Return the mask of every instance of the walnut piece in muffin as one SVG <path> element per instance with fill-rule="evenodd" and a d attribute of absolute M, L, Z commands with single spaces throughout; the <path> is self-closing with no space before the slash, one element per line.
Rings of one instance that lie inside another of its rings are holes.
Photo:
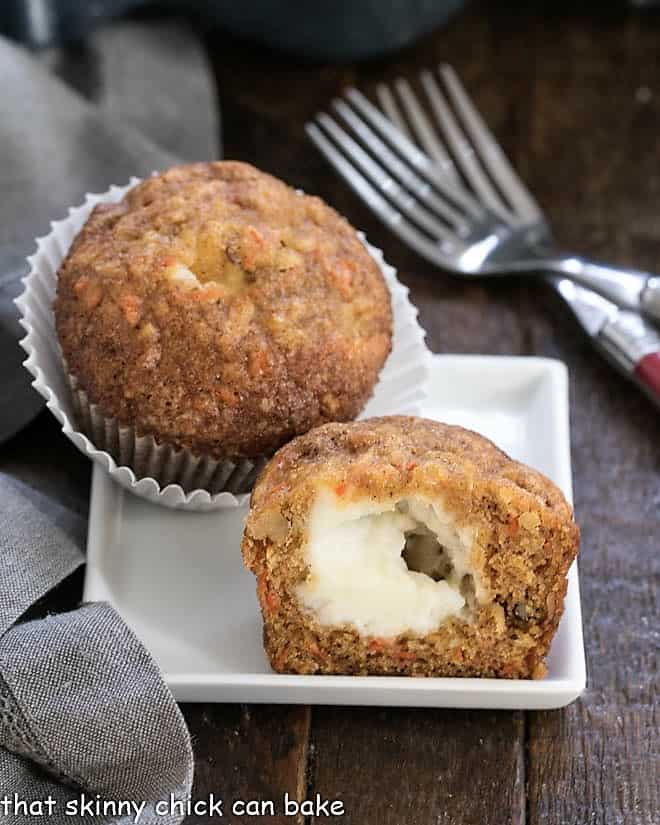
<path fill-rule="evenodd" d="M 265 648 L 273 667 L 280 672 L 526 678 L 544 675 L 544 660 L 562 613 L 568 569 L 578 551 L 579 533 L 570 507 L 557 487 L 541 474 L 514 461 L 478 433 L 420 418 L 395 416 L 344 424 L 326 424 L 296 439 L 278 451 L 261 474 L 254 489 L 242 546 L 244 561 L 257 578 L 257 591 L 263 617 Z"/>
<path fill-rule="evenodd" d="M 119 203 L 98 205 L 80 232 L 60 269 L 55 304 L 56 330 L 68 368 L 101 412 L 175 447 L 218 458 L 250 457 L 269 453 L 294 436 L 324 422 L 350 420 L 358 414 L 370 396 L 390 349 L 392 321 L 389 293 L 380 270 L 350 225 L 320 199 L 298 193 L 277 179 L 241 162 L 216 162 L 176 167 L 136 185 Z"/>

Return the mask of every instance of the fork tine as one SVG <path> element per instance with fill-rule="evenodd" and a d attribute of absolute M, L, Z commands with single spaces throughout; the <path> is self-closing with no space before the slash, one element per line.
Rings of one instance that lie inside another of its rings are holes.
<path fill-rule="evenodd" d="M 387 84 L 381 83 L 376 87 L 376 92 L 381 108 L 389 119 L 406 138 L 412 139 L 409 128 L 400 112 L 390 88 Z"/>
<path fill-rule="evenodd" d="M 417 170 L 424 179 L 431 181 L 437 190 L 467 211 L 470 215 L 478 220 L 484 217 L 483 209 L 477 200 L 463 188 L 451 184 L 445 175 L 429 157 L 422 152 L 393 126 L 390 122 L 364 95 L 354 88 L 349 88 L 346 92 L 346 96 L 360 113 L 401 155 L 412 166 Z"/>
<path fill-rule="evenodd" d="M 465 248 L 459 241 L 455 246 L 448 240 L 438 243 L 432 241 L 412 224 L 381 195 L 378 191 L 325 136 L 317 124 L 309 122 L 305 127 L 309 137 L 325 157 L 355 192 L 386 226 L 412 248 L 433 263 L 443 266 L 447 265 L 447 258 Z"/>
<path fill-rule="evenodd" d="M 464 174 L 475 192 L 488 207 L 496 214 L 508 222 L 513 218 L 483 170 L 470 143 L 465 137 L 442 93 L 434 76 L 429 71 L 425 71 L 420 74 L 421 82 L 428 98 L 435 116 L 444 136 Z"/>
<path fill-rule="evenodd" d="M 427 153 L 438 165 L 453 183 L 461 184 L 453 161 L 442 145 L 408 82 L 403 78 L 399 78 L 395 83 L 396 90 L 417 136 L 419 142 Z"/>
<path fill-rule="evenodd" d="M 533 220 L 542 216 L 541 210 L 513 168 L 479 113 L 472 103 L 453 68 L 444 63 L 439 70 L 451 99 L 462 120 L 465 130 L 470 137 L 484 165 L 514 208 L 518 216 L 527 220 Z"/>
<path fill-rule="evenodd" d="M 324 113 L 317 115 L 317 121 L 325 131 L 354 163 L 380 191 L 389 200 L 404 214 L 416 223 L 432 237 L 457 241 L 456 236 L 432 214 L 428 211 L 384 169 L 381 165 L 371 158 L 354 139 L 330 117 Z"/>
<path fill-rule="evenodd" d="M 421 178 L 395 154 L 343 100 L 334 100 L 333 106 L 362 142 L 389 172 L 396 177 L 421 201 L 432 210 L 442 217 L 452 226 L 459 235 L 466 235 L 469 231 L 469 227 L 464 217 L 450 204 L 436 195 L 429 184 Z"/>

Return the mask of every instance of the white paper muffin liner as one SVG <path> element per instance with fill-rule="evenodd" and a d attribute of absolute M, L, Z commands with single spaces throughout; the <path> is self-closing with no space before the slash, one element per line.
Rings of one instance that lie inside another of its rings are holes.
<path fill-rule="evenodd" d="M 81 206 L 70 209 L 67 218 L 51 223 L 51 233 L 36 240 L 37 250 L 28 260 L 30 271 L 24 280 L 24 291 L 16 301 L 26 335 L 20 342 L 28 357 L 23 364 L 34 377 L 33 386 L 46 400 L 47 406 L 60 423 L 64 434 L 87 456 L 98 463 L 124 488 L 154 503 L 177 509 L 203 511 L 240 506 L 247 502 L 250 488 L 267 457 L 235 463 L 198 457 L 186 449 L 178 450 L 167 444 L 158 444 L 152 436 L 138 436 L 134 429 L 102 415 L 73 377 L 67 373 L 56 336 L 53 308 L 58 270 L 73 240 L 97 203 L 116 203 L 141 179 L 133 178 L 125 187 L 113 186 L 104 194 L 88 194 Z M 373 394 L 359 418 L 393 414 L 420 414 L 430 370 L 430 354 L 424 342 L 424 333 L 417 319 L 417 310 L 409 300 L 408 289 L 399 282 L 394 268 L 385 263 L 382 252 L 369 244 L 360 232 L 363 243 L 382 271 L 391 294 L 393 317 L 392 350 L 381 372 Z"/>

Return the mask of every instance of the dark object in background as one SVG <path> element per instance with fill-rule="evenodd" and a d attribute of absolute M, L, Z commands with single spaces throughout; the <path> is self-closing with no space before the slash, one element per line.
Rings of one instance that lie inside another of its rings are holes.
<path fill-rule="evenodd" d="M 0 33 L 34 47 L 41 47 L 81 40 L 103 20 L 144 8 L 159 8 L 192 14 L 206 22 L 220 25 L 233 34 L 307 57 L 336 60 L 367 58 L 404 47 L 442 23 L 463 4 L 463 0 L 321 0 L 249 0 L 245 2 L 226 0 L 98 0 L 89 3 L 75 0 L 4 0 L 0 14 Z"/>

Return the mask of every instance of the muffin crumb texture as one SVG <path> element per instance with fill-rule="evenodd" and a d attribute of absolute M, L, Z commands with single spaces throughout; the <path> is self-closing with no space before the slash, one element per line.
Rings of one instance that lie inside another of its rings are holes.
<path fill-rule="evenodd" d="M 349 224 L 320 199 L 300 194 L 276 179 L 243 163 L 217 162 L 176 167 L 136 185 L 118 204 L 98 204 L 79 234 L 59 271 L 55 310 L 57 333 L 68 368 L 102 413 L 172 446 L 217 458 L 239 458 L 271 453 L 292 437 L 324 422 L 354 419 L 368 400 L 390 349 L 392 323 L 389 293 L 381 272 Z"/>
<path fill-rule="evenodd" d="M 299 437 L 278 451 L 261 475 L 254 490 L 242 546 L 244 561 L 255 576 L 263 620 L 264 646 L 275 671 L 301 673 L 539 678 L 545 675 L 545 658 L 563 611 L 568 570 L 578 550 L 579 534 L 570 506 L 556 486 L 539 473 L 512 460 L 488 440 L 469 430 L 419 418 L 395 416 L 344 424 L 327 424 Z"/>

